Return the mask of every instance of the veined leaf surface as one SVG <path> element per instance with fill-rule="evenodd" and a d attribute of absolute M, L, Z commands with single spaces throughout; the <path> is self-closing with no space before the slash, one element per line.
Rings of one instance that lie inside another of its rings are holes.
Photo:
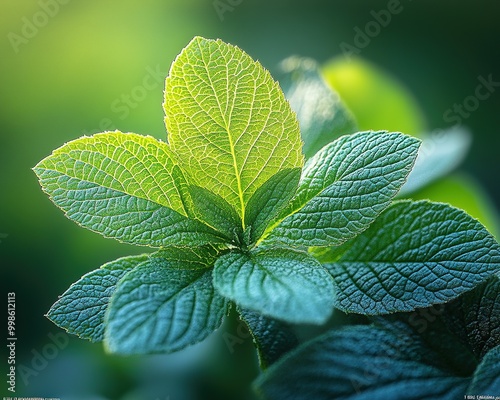
<path fill-rule="evenodd" d="M 169 141 L 193 184 L 203 187 L 219 195 L 235 208 L 243 221 L 247 202 L 255 191 L 272 176 L 283 169 L 301 167 L 303 163 L 302 146 L 297 119 L 279 86 L 262 66 L 237 47 L 225 43 L 220 40 L 211 40 L 195 37 L 173 63 L 166 83 L 164 107 L 166 115 L 165 119 Z"/>
<path fill-rule="evenodd" d="M 41 161 L 34 169 L 45 192 L 49 194 L 52 201 L 65 212 L 66 216 L 86 228 L 110 238 L 133 244 L 155 247 L 184 244 L 199 245 L 206 243 L 224 241 L 216 231 L 198 221 L 187 218 L 184 206 L 182 192 L 185 188 L 184 176 L 175 161 L 167 144 L 151 137 L 129 133 L 107 132 L 77 139 L 66 144 Z"/>

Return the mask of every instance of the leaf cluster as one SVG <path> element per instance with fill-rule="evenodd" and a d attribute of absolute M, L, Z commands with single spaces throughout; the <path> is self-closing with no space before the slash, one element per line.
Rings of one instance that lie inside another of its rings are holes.
<path fill-rule="evenodd" d="M 34 167 L 44 191 L 69 219 L 108 238 L 155 249 L 151 253 L 117 259 L 86 275 L 68 289 L 47 314 L 52 321 L 68 331 L 91 341 L 102 341 L 110 352 L 125 354 L 173 352 L 204 339 L 219 327 L 233 304 L 252 333 L 263 367 L 273 364 L 295 341 L 286 324 L 325 324 L 336 310 L 370 316 L 382 316 L 397 312 L 409 312 L 439 304 L 454 307 L 460 300 L 480 315 L 485 310 L 474 308 L 477 297 L 458 297 L 485 283 L 500 267 L 500 246 L 481 224 L 462 211 L 448 205 L 426 201 L 393 201 L 408 177 L 417 157 L 420 140 L 397 132 L 371 131 L 354 133 L 355 122 L 333 93 L 326 88 L 311 65 L 289 63 L 288 68 L 308 78 L 299 85 L 291 79 L 285 91 L 293 104 L 301 104 L 297 96 L 312 89 L 303 82 L 313 82 L 312 110 L 323 111 L 314 121 L 310 105 L 297 107 L 297 115 L 268 71 L 240 49 L 225 42 L 195 37 L 174 61 L 166 80 L 164 105 L 168 142 L 132 133 L 106 132 L 68 142 Z M 374 369 L 388 357 L 395 372 L 403 364 L 410 375 L 377 376 L 376 382 L 394 394 L 403 384 L 416 385 L 415 380 L 432 377 L 454 393 L 468 387 L 487 387 L 448 374 L 431 355 L 416 359 L 414 355 L 432 353 L 404 321 L 375 317 L 371 326 L 355 326 L 332 332 L 296 350 L 271 367 L 258 384 L 260 392 L 271 398 L 295 398 L 302 375 L 315 377 L 305 390 L 316 398 L 351 395 L 349 379 L 359 379 L 363 387 L 372 388 L 372 380 L 364 380 L 357 357 L 375 356 Z M 499 361 L 490 342 L 481 349 L 479 371 Z M 498 280 L 489 280 L 487 289 L 496 308 Z M 410 346 L 394 354 L 393 344 L 402 340 Z M 347 134 L 325 144 L 325 137 L 341 131 Z M 445 321 L 461 327 L 473 322 Z M 498 326 L 492 338 L 498 345 Z M 489 373 L 480 378 L 492 384 Z M 429 395 L 422 389 L 418 398 Z"/>

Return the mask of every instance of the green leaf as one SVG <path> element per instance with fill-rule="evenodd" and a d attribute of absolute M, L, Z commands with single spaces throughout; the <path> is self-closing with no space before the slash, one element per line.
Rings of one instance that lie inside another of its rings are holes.
<path fill-rule="evenodd" d="M 456 168 L 464 159 L 470 147 L 471 141 L 471 135 L 468 131 L 461 127 L 455 127 L 444 131 L 436 131 L 431 135 L 423 137 L 421 146 L 414 166 L 406 182 L 401 189 L 399 195 L 406 196 L 411 193 L 448 174 Z"/>
<path fill-rule="evenodd" d="M 119 132 L 108 132 L 78 139 L 65 144 L 39 163 L 34 169 L 44 190 L 55 204 L 65 212 L 66 216 L 82 226 L 107 237 L 134 244 L 156 247 L 171 245 L 214 243 L 225 241 L 217 232 L 198 221 L 187 218 L 183 202 L 184 178 L 179 168 L 175 163 L 168 145 L 151 137 Z"/>
<path fill-rule="evenodd" d="M 292 246 L 333 246 L 341 244 L 366 229 L 389 204 L 404 182 L 411 169 L 417 154 L 419 143 L 417 139 L 398 133 L 374 132 L 363 132 L 357 134 L 345 136 L 326 146 L 308 161 L 304 169 L 296 196 L 282 214 L 282 220 L 270 234 L 269 239 L 283 242 Z"/>
<path fill-rule="evenodd" d="M 462 173 L 456 174 L 442 178 L 411 194 L 412 200 L 429 200 L 439 202 L 448 203 L 467 212 L 468 214 L 477 219 L 498 239 L 500 239 L 500 217 L 497 208 L 485 190 L 476 178 Z"/>
<path fill-rule="evenodd" d="M 340 96 L 343 101 L 355 116 L 360 130 L 374 129 L 375 130 L 384 129 L 401 132 L 416 136 L 425 131 L 426 122 L 424 113 L 413 94 L 405 85 L 386 70 L 359 57 L 344 54 L 334 58 L 323 65 L 322 72 L 327 82 Z"/>
<path fill-rule="evenodd" d="M 268 249 L 259 249 L 245 253 L 236 250 L 222 256 L 215 262 L 214 277 L 214 285 L 222 295 L 234 301 L 241 307 L 260 312 L 264 315 L 294 323 L 307 323 L 320 324 L 326 321 L 332 313 L 335 297 L 332 279 L 320 263 L 306 253 L 280 248 L 270 248 Z"/>
<path fill-rule="evenodd" d="M 201 187 L 190 185 L 188 188 L 194 208 L 193 213 L 197 219 L 201 220 L 221 233 L 222 235 L 235 244 L 241 243 L 243 231 L 241 219 L 234 208 L 230 205 L 220 196 Z"/>
<path fill-rule="evenodd" d="M 141 354 L 159 352 L 172 352 L 201 341 L 221 325 L 223 317 L 227 314 L 228 304 L 212 287 L 212 271 L 208 267 L 204 269 L 182 269 L 161 258 L 152 258 L 147 262 L 142 264 L 124 276 L 120 281 L 110 303 L 106 320 L 105 345 L 110 352 L 124 354 Z"/>
<path fill-rule="evenodd" d="M 148 259 L 148 254 L 136 256 L 124 257 L 105 264 L 100 268 L 85 275 L 70 287 L 49 310 L 47 317 L 58 326 L 79 337 L 94 342 L 102 341 L 104 334 L 104 317 L 110 298 L 114 291 L 119 280 L 128 272 Z"/>
<path fill-rule="evenodd" d="M 356 326 L 330 332 L 298 348 L 269 368 L 256 382 L 257 391 L 263 399 L 278 400 L 282 399 L 291 400 L 305 399 L 325 400 L 336 399 L 369 400 L 405 399 L 412 400 L 429 399 L 452 400 L 463 398 L 469 379 L 451 375 L 448 371 L 437 368 L 422 361 L 419 355 L 427 353 L 426 346 L 413 335 L 403 330 L 398 332 L 371 326 Z"/>
<path fill-rule="evenodd" d="M 169 265 L 175 268 L 184 269 L 205 269 L 214 265 L 215 262 L 221 253 L 223 248 L 211 245 L 207 245 L 199 247 L 171 247 L 163 248 L 152 254 L 152 257 L 162 259 L 168 262 Z"/>
<path fill-rule="evenodd" d="M 488 280 L 471 291 L 466 293 L 455 300 L 446 305 L 446 312 L 442 315 L 450 330 L 460 337 L 464 343 L 469 344 L 472 350 L 478 358 L 482 357 L 493 348 L 500 345 L 500 278 L 494 275 Z"/>
<path fill-rule="evenodd" d="M 342 102 L 337 93 L 328 86 L 319 72 L 317 63 L 311 59 L 293 56 L 283 60 L 280 64 L 282 75 L 277 77 L 292 108 L 296 112 L 300 125 L 301 135 L 304 142 L 303 151 L 306 158 L 310 158 L 324 146 L 340 136 L 353 133 L 358 131 L 354 117 Z"/>
<path fill-rule="evenodd" d="M 471 383 L 465 394 L 475 396 L 481 395 L 485 396 L 490 395 L 490 396 L 494 395 L 498 396 L 500 392 L 500 345 L 487 352 L 476 370 Z"/>
<path fill-rule="evenodd" d="M 193 184 L 207 189 L 219 195 L 237 210 L 238 214 L 243 218 L 247 202 L 256 190 L 272 176 L 282 169 L 301 167 L 303 160 L 298 122 L 279 86 L 265 69 L 239 48 L 223 42 L 196 37 L 190 42 L 173 63 L 166 81 L 164 109 L 169 141 L 180 162 Z"/>
<path fill-rule="evenodd" d="M 241 318 L 247 325 L 251 334 L 258 353 L 260 366 L 263 370 L 267 368 L 298 345 L 298 340 L 289 326 L 280 321 L 268 318 L 257 312 L 245 309 L 238 309 Z"/>
<path fill-rule="evenodd" d="M 295 193 L 299 182 L 301 171 L 298 167 L 294 169 L 286 169 L 281 171 L 274 175 L 260 187 L 256 191 L 249 200 L 245 214 L 245 224 L 249 233 L 249 244 L 254 244 L 264 233 L 269 224 L 289 202 Z"/>
<path fill-rule="evenodd" d="M 370 317 L 376 326 L 390 331 L 397 335 L 402 331 L 406 331 L 410 333 L 422 343 L 425 347 L 425 351 L 422 349 L 415 353 L 414 359 L 426 364 L 446 371 L 455 376 L 471 376 L 474 372 L 477 366 L 478 360 L 470 350 L 468 344 L 462 342 L 455 332 L 449 330 L 443 320 L 443 316 L 448 312 L 446 308 L 447 304 L 439 304 L 423 309 L 418 309 L 410 313 L 396 313 L 382 316 Z"/>
<path fill-rule="evenodd" d="M 445 204 L 422 201 L 418 202 L 402 201 L 394 204 L 388 209 L 363 233 L 345 245 L 344 249 L 334 249 L 332 258 L 337 260 L 325 265 L 333 275 L 338 291 L 337 307 L 344 311 L 370 315 L 412 310 L 450 301 L 463 293 L 472 289 L 500 269 L 500 246 L 482 225 L 464 212 Z"/>

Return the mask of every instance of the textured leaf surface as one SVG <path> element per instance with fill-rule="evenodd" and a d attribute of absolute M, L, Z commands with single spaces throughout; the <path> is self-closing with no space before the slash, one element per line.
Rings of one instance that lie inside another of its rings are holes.
<path fill-rule="evenodd" d="M 416 156 L 419 143 L 417 139 L 398 133 L 374 132 L 363 132 L 357 134 L 345 136 L 326 146 L 308 161 L 304 169 L 296 196 L 282 214 L 284 219 L 271 233 L 270 239 L 281 241 L 293 246 L 329 246 L 338 245 L 353 237 L 366 229 L 383 210 L 387 207 L 402 185 L 411 169 Z"/>
<path fill-rule="evenodd" d="M 249 200 L 245 215 L 246 228 L 249 232 L 249 244 L 255 243 L 264 233 L 269 224 L 289 202 L 295 193 L 298 185 L 301 171 L 298 167 L 294 169 L 286 169 L 281 171 L 274 175 L 260 187 L 256 191 Z"/>
<path fill-rule="evenodd" d="M 265 69 L 237 47 L 222 42 L 195 37 L 185 48 L 172 65 L 166 84 L 164 105 L 169 142 L 178 156 L 184 170 L 188 172 L 193 183 L 219 195 L 235 208 L 240 216 L 244 216 L 246 204 L 256 189 L 281 169 L 301 167 L 303 160 L 298 122 L 279 86 Z"/>
<path fill-rule="evenodd" d="M 448 329 L 446 325 L 442 321 L 441 317 L 446 311 L 446 304 L 442 304 L 422 309 L 418 309 L 410 313 L 396 313 L 382 316 L 370 317 L 377 327 L 389 330 L 398 336 L 401 331 L 409 332 L 415 338 L 424 345 L 425 349 L 423 348 L 414 354 L 414 359 L 442 370 L 446 371 L 455 376 L 471 376 L 474 372 L 477 366 L 478 360 L 470 350 L 466 344 L 462 343 L 456 335 Z"/>
<path fill-rule="evenodd" d="M 196 247 L 171 247 L 163 248 L 152 254 L 152 257 L 163 259 L 171 265 L 180 269 L 204 269 L 213 266 L 221 251 L 217 246 L 209 245 L 204 246 Z"/>
<path fill-rule="evenodd" d="M 493 396 L 498 397 L 500 390 L 500 345 L 487 352 L 478 367 L 474 375 L 471 383 L 467 391 L 467 395 L 477 396 L 476 399 L 480 396 Z"/>
<path fill-rule="evenodd" d="M 212 269 L 182 269 L 174 263 L 153 257 L 149 262 L 143 264 L 125 275 L 119 283 L 110 303 L 106 321 L 105 344 L 110 352 L 124 354 L 140 354 L 158 352 L 172 352 L 201 341 L 218 328 L 227 312 L 228 303 L 212 287 Z"/>
<path fill-rule="evenodd" d="M 52 155 L 41 161 L 34 169 L 38 176 L 44 191 L 48 193 L 52 201 L 65 212 L 66 216 L 84 227 L 108 237 L 133 244 L 157 247 L 173 244 L 197 244 L 223 241 L 216 232 L 199 222 L 187 218 L 182 199 L 181 191 L 185 184 L 183 176 L 178 167 L 174 162 L 168 145 L 151 137 L 119 132 L 109 132 L 81 138 L 70 142 L 54 151 Z"/>
<path fill-rule="evenodd" d="M 254 251 L 247 253 L 235 251 L 222 256 L 215 262 L 214 279 L 214 285 L 222 295 L 234 301 L 241 307 L 260 312 L 264 315 L 294 323 L 310 323 L 321 324 L 332 314 L 334 299 L 333 281 L 322 265 L 308 254 L 288 249 L 274 248 Z"/>
<path fill-rule="evenodd" d="M 491 200 L 490 196 L 476 178 L 464 173 L 455 173 L 440 179 L 411 194 L 411 200 L 429 200 L 437 202 L 447 203 L 455 207 L 463 210 L 473 217 L 477 219 L 498 239 L 500 239 L 500 214 L 497 208 Z"/>
<path fill-rule="evenodd" d="M 332 274 L 338 288 L 338 307 L 344 311 L 365 314 L 382 314 L 400 311 L 409 311 L 452 300 L 461 294 L 472 289 L 500 269 L 500 246 L 481 224 L 462 211 L 441 203 L 401 201 L 394 204 L 382 214 L 370 228 L 342 248 L 332 249 L 332 262 L 325 265 Z M 341 254 L 336 260 L 334 254 Z"/>
<path fill-rule="evenodd" d="M 344 399 L 369 400 L 407 399 L 414 400 L 427 399 L 454 400 L 463 397 L 468 384 L 468 379 L 454 376 L 448 372 L 419 361 L 419 354 L 427 351 L 424 345 L 412 336 L 403 331 L 397 333 L 371 326 L 357 326 L 331 332 L 298 348 L 269 368 L 256 382 L 256 387 L 262 398 L 276 400 L 282 399 L 291 400 L 313 399 L 317 400 Z"/>
<path fill-rule="evenodd" d="M 473 290 L 464 294 L 452 302 L 446 305 L 446 312 L 443 317 L 449 328 L 461 338 L 463 342 L 469 344 L 471 348 L 478 358 L 482 357 L 489 351 L 495 347 L 500 346 L 500 278 L 494 274 L 487 282 L 480 285 Z"/>
<path fill-rule="evenodd" d="M 314 60 L 292 56 L 282 61 L 280 65 L 282 74 L 278 79 L 292 108 L 296 112 L 300 125 L 301 135 L 304 142 L 303 153 L 307 158 L 311 157 L 324 146 L 341 136 L 357 132 L 357 125 L 351 112 L 347 109 L 338 96 L 323 79 Z"/>
<path fill-rule="evenodd" d="M 221 197 L 201 187 L 195 186 L 189 186 L 189 191 L 194 208 L 194 215 L 201 220 L 218 231 L 230 241 L 237 244 L 240 243 L 243 232 L 241 219 L 234 208 L 230 205 Z"/>
<path fill-rule="evenodd" d="M 245 309 L 239 309 L 240 316 L 246 323 L 253 338 L 254 343 L 257 349 L 261 369 L 265 369 L 275 362 L 288 352 L 298 345 L 298 340 L 289 326 L 280 321 L 268 318 L 259 313 Z"/>
<path fill-rule="evenodd" d="M 85 275 L 70 287 L 51 308 L 46 316 L 57 325 L 71 333 L 94 342 L 102 341 L 104 334 L 104 316 L 111 296 L 114 291 L 119 280 L 128 272 L 148 259 L 148 255 L 140 255 L 121 258 L 105 264 L 100 268 Z"/>

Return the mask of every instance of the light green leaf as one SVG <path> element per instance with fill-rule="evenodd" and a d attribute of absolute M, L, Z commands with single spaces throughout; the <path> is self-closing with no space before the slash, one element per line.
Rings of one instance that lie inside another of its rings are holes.
<path fill-rule="evenodd" d="M 332 258 L 337 261 L 325 265 L 334 277 L 338 291 L 338 307 L 344 311 L 370 315 L 412 310 L 450 301 L 463 293 L 472 289 L 500 269 L 500 246 L 482 225 L 464 212 L 445 204 L 422 201 L 418 202 L 402 201 L 394 204 L 383 213 L 366 231 L 350 242 L 346 243 L 345 248 L 334 249 Z"/>
<path fill-rule="evenodd" d="M 124 257 L 105 264 L 100 268 L 85 275 L 70 287 L 49 310 L 47 317 L 58 326 L 79 337 L 94 342 L 102 341 L 104 334 L 104 317 L 110 298 L 114 291 L 119 280 L 128 272 L 148 259 L 148 254 L 136 256 Z"/>
<path fill-rule="evenodd" d="M 225 43 L 220 40 L 211 40 L 195 37 L 173 63 L 166 81 L 164 109 L 169 141 L 183 168 L 189 175 L 193 184 L 203 187 L 219 195 L 237 210 L 238 214 L 243 218 L 247 202 L 255 191 L 272 176 L 282 169 L 301 167 L 303 160 L 298 122 L 279 86 L 261 65 L 237 47 Z"/>
<path fill-rule="evenodd" d="M 292 246 L 332 246 L 339 245 L 366 229 L 389 204 L 404 182 L 411 169 L 417 154 L 419 143 L 417 139 L 398 133 L 374 132 L 364 132 L 345 136 L 326 146 L 308 161 L 304 169 L 296 196 L 282 214 L 282 222 L 276 226 L 269 236 L 270 240 L 280 241 Z"/>
<path fill-rule="evenodd" d="M 107 237 L 134 244 L 158 247 L 169 245 L 215 243 L 224 241 L 217 232 L 200 222 L 187 218 L 183 203 L 184 177 L 175 162 L 167 144 L 148 136 L 117 132 L 108 132 L 78 139 L 65 144 L 39 163 L 34 169 L 44 190 L 55 204 L 65 212 L 66 216 L 82 226 Z"/>
<path fill-rule="evenodd" d="M 425 363 L 420 356 L 428 352 L 424 343 L 410 333 L 403 330 L 398 332 L 371 326 L 356 326 L 330 332 L 296 349 L 269 368 L 256 382 L 256 389 L 263 399 L 276 400 L 305 400 L 309 399 L 322 400 L 340 399 L 351 400 L 390 400 L 403 399 L 414 400 L 429 399 L 452 400 L 463 398 L 469 379 L 452 375 L 450 372 Z"/>
<path fill-rule="evenodd" d="M 221 325 L 223 317 L 227 314 L 228 302 L 216 292 L 212 285 L 212 272 L 211 268 L 199 269 L 185 269 L 159 258 L 152 258 L 147 262 L 142 264 L 127 274 L 121 279 L 111 300 L 106 318 L 105 345 L 110 352 L 124 354 L 140 354 L 158 352 L 172 352 L 201 341 Z"/>
<path fill-rule="evenodd" d="M 303 153 L 307 158 L 311 157 L 324 146 L 343 135 L 350 134 L 358 131 L 354 117 L 342 102 L 337 93 L 331 89 L 320 74 L 317 63 L 311 59 L 293 56 L 281 61 L 280 66 L 282 74 L 278 79 L 292 108 L 297 114 L 300 125 L 301 135 L 304 142 Z"/>
<path fill-rule="evenodd" d="M 260 367 L 264 370 L 298 345 L 298 340 L 290 327 L 281 321 L 268 318 L 257 312 L 245 309 L 239 309 L 238 311 L 242 320 L 245 322 L 253 338 L 253 342 L 257 349 Z"/>
<path fill-rule="evenodd" d="M 234 301 L 241 307 L 257 311 L 267 316 L 287 321 L 293 323 L 307 323 L 320 324 L 326 321 L 332 312 L 335 297 L 332 279 L 320 263 L 306 253 L 281 248 L 257 249 L 244 254 L 236 250 L 220 257 L 215 263 L 214 276 L 214 285 L 222 295 Z"/>
<path fill-rule="evenodd" d="M 298 167 L 294 169 L 286 169 L 281 171 L 274 175 L 260 187 L 256 191 L 249 200 L 245 214 L 245 224 L 249 233 L 249 244 L 255 243 L 264 233 L 269 224 L 288 203 L 296 192 L 299 181 L 301 171 Z"/>

